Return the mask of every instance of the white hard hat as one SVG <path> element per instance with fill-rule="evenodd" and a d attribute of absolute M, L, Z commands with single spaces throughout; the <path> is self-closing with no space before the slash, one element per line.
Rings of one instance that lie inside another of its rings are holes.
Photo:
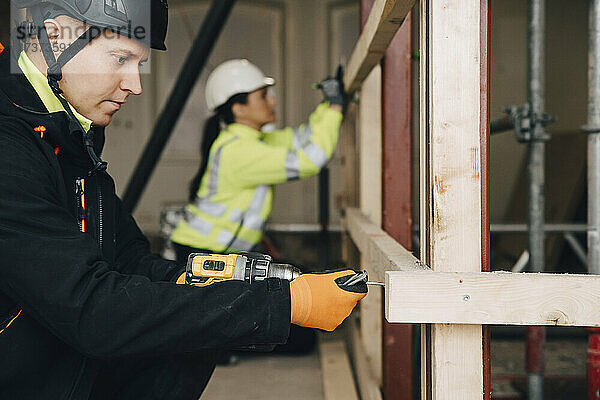
<path fill-rule="evenodd" d="M 236 94 L 245 93 L 249 93 L 261 88 L 274 85 L 275 81 L 271 77 L 266 77 L 260 69 L 245 59 L 235 59 L 224 62 L 214 69 L 207 80 L 205 95 L 207 104 L 210 111 L 213 111 L 220 106 L 226 103 L 229 98 Z"/>

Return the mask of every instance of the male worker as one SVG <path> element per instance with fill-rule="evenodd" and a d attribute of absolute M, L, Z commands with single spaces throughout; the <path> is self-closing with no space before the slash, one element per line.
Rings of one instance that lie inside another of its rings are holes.
<path fill-rule="evenodd" d="M 0 290 L 0 397 L 10 399 L 198 399 L 214 368 L 210 350 L 249 345 L 285 343 L 290 323 L 329 330 L 335 329 L 366 293 L 366 286 L 356 286 L 356 292 L 342 291 L 337 284 L 353 270 L 303 275 L 290 283 L 275 278 L 251 284 L 235 280 L 202 287 L 175 284 L 182 277 L 183 267 L 150 254 L 148 242 L 115 194 L 114 183 L 100 157 L 104 139 L 104 129 L 131 95 L 141 95 L 139 67 L 148 57 L 150 48 L 163 50 L 167 24 L 167 0 L 117 0 L 117 13 L 113 3 L 102 0 L 12 0 L 17 7 L 27 9 L 28 20 L 16 30 L 24 50 L 13 47 L 0 53 Z"/>

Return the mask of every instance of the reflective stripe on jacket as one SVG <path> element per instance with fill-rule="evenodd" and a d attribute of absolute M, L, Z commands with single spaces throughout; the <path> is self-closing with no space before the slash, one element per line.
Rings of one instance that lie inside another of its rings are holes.
<path fill-rule="evenodd" d="M 309 116 L 309 123 L 296 128 L 287 128 L 266 134 L 241 124 L 232 124 L 220 133 L 210 150 L 208 168 L 203 178 L 194 203 L 187 205 L 184 219 L 178 225 L 170 238 L 173 242 L 192 247 L 212 250 L 216 252 L 249 250 L 261 240 L 265 222 L 270 214 L 272 206 L 272 189 L 270 185 L 308 177 L 318 173 L 331 157 L 337 143 L 342 114 L 329 108 L 328 103 L 323 103 Z"/>

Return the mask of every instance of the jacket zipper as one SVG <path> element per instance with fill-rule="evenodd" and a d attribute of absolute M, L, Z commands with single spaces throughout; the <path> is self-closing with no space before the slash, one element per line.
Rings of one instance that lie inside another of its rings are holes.
<path fill-rule="evenodd" d="M 85 216 L 87 204 L 86 205 L 85 190 L 85 178 L 78 178 L 75 182 L 75 192 L 77 208 L 79 228 L 80 228 L 81 232 L 86 232 L 86 223 Z M 103 243 L 103 199 L 100 185 L 98 185 L 97 193 L 98 207 L 98 242 L 100 250 L 102 253 Z"/>
<path fill-rule="evenodd" d="M 98 236 L 99 240 L 100 251 L 102 254 L 103 246 L 103 201 L 101 187 L 102 186 L 98 185 L 98 198 L 99 220 L 99 224 L 98 222 L 99 232 Z"/>
<path fill-rule="evenodd" d="M 85 178 L 78 178 L 75 182 L 75 193 L 77 208 L 77 215 L 79 227 L 81 232 L 86 232 L 85 219 L 85 212 L 86 208 L 85 199 Z"/>

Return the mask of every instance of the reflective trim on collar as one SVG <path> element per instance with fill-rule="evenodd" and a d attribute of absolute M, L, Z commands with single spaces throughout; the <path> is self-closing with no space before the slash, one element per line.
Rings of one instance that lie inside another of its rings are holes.
<path fill-rule="evenodd" d="M 228 125 L 227 132 L 238 137 L 242 137 L 246 139 L 251 139 L 256 140 L 260 139 L 263 134 L 262 132 L 243 124 L 237 123 L 233 123 Z"/>

